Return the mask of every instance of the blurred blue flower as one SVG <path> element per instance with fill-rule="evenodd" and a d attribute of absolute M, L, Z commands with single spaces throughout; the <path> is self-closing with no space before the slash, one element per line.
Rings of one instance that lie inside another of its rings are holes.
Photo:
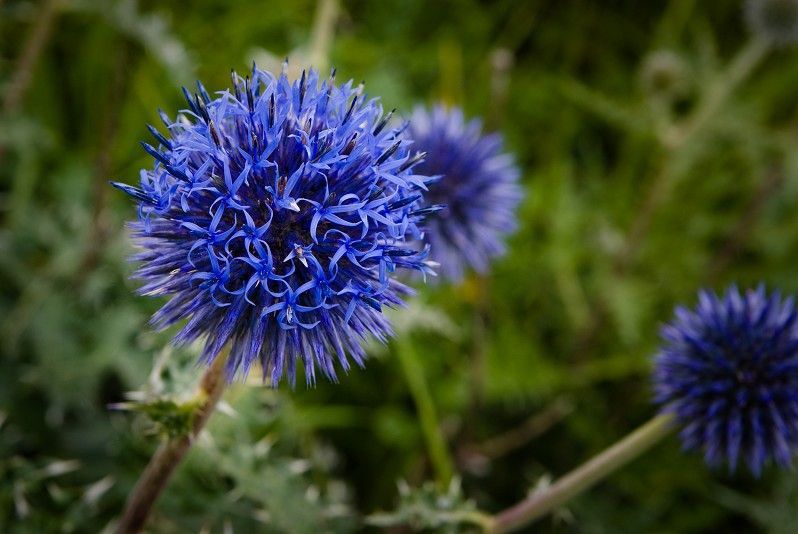
<path fill-rule="evenodd" d="M 337 87 L 333 73 L 322 83 L 313 69 L 291 84 L 284 73 L 278 77 L 254 67 L 250 78 L 232 74 L 232 90 L 220 92 L 213 99 L 199 83 L 197 95 L 184 90 L 189 107 L 172 120 L 162 113 L 168 136 L 149 128 L 160 146 L 142 145 L 155 160 L 154 168 L 142 171 L 139 187 L 113 183 L 138 201 L 139 220 L 131 224 L 135 242 L 144 250 L 133 258 L 141 263 L 136 276 L 144 281 L 141 294 L 172 297 L 153 317 L 154 326 L 163 329 L 185 318 L 188 322 L 174 339 L 181 344 L 206 336 L 202 360 L 209 364 L 229 342 L 231 349 L 227 367 L 228 375 L 247 374 L 253 362 L 259 359 L 265 376 L 276 386 L 285 373 L 293 386 L 298 360 L 303 360 L 306 382 L 314 384 L 316 367 L 330 380 L 336 380 L 335 360 L 347 371 L 350 358 L 362 366 L 365 355 L 360 343 L 370 334 L 383 341 L 391 334 L 382 306 L 397 306 L 410 289 L 393 279 L 397 267 L 430 273 L 426 247 L 418 251 L 419 225 L 428 210 L 420 205 L 428 177 L 414 172 L 422 156 L 411 152 L 401 128 L 393 129 L 379 104 L 350 82 Z"/>
<path fill-rule="evenodd" d="M 452 281 L 459 281 L 470 267 L 480 273 L 487 270 L 491 260 L 505 252 L 504 238 L 517 227 L 516 209 L 523 196 L 519 181 L 519 171 L 512 156 L 504 152 L 501 136 L 497 134 L 483 135 L 480 120 L 465 121 L 461 110 L 437 106 L 431 109 L 416 108 L 410 120 L 410 134 L 414 141 L 414 147 L 426 153 L 425 161 L 418 166 L 418 173 L 440 177 L 431 186 L 424 199 L 430 206 L 441 205 L 446 207 L 428 219 L 427 226 L 432 258 L 439 263 L 441 274 Z"/>
<path fill-rule="evenodd" d="M 757 477 L 764 465 L 773 461 L 780 466 L 788 466 L 798 443 L 798 339 L 797 312 L 792 298 L 783 299 L 777 291 L 768 295 L 763 287 L 741 294 L 736 287 L 730 287 L 722 297 L 707 291 L 699 293 L 699 303 L 693 311 L 678 306 L 673 322 L 662 329 L 663 346 L 656 357 L 654 376 L 656 401 L 662 405 L 662 410 L 674 414 L 682 426 L 681 437 L 686 448 L 703 450 L 707 463 L 716 465 L 725 461 L 733 472 L 741 457 Z"/>

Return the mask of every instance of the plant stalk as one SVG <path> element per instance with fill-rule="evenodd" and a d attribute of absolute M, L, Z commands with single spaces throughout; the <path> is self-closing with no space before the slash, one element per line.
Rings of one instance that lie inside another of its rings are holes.
<path fill-rule="evenodd" d="M 492 524 L 491 532 L 500 533 L 515 531 L 542 517 L 588 489 L 601 480 L 643 453 L 672 432 L 673 427 L 673 415 L 659 415 L 654 418 L 606 450 L 566 475 L 549 487 L 531 495 L 526 499 L 496 515 Z"/>
<path fill-rule="evenodd" d="M 227 384 L 226 374 L 224 370 L 227 357 L 226 351 L 218 355 L 202 376 L 197 394 L 202 400 L 195 414 L 191 430 L 188 434 L 163 442 L 156 451 L 139 479 L 126 504 L 125 510 L 116 530 L 117 534 L 126 534 L 140 532 L 146 523 L 154 504 L 166 486 L 172 474 L 185 457 L 194 441 L 209 419 Z"/>
<path fill-rule="evenodd" d="M 417 410 L 422 432 L 439 487 L 444 488 L 449 486 L 453 473 L 452 460 L 439 424 L 433 400 L 426 381 L 423 368 L 409 340 L 403 339 L 401 336 L 395 339 L 396 353 L 403 371 Z"/>
<path fill-rule="evenodd" d="M 676 183 L 685 169 L 692 165 L 695 152 L 689 150 L 694 144 L 694 140 L 700 136 L 712 123 L 736 89 L 749 78 L 771 49 L 771 43 L 760 38 L 752 38 L 727 67 L 709 86 L 696 109 L 682 127 L 668 130 L 659 138 L 664 150 L 660 167 L 634 220 L 626 242 L 615 262 L 615 271 L 623 274 L 631 264 L 639 248 L 644 242 L 655 213 L 667 200 Z M 679 162 L 675 167 L 673 161 Z"/>
<path fill-rule="evenodd" d="M 340 9 L 337 0 L 321 0 L 318 4 L 314 23 L 309 42 L 308 64 L 320 71 L 326 70 L 328 67 L 330 52 L 334 35 L 335 26 L 337 22 Z"/>
<path fill-rule="evenodd" d="M 674 137 L 665 139 L 665 144 L 671 149 L 676 149 L 686 145 L 714 118 L 735 90 L 750 77 L 756 67 L 760 64 L 772 47 L 770 42 L 764 39 L 753 37 L 731 62 L 725 71 L 710 86 L 707 92 L 684 130 Z"/>
<path fill-rule="evenodd" d="M 48 0 L 41 8 L 37 16 L 35 25 L 24 45 L 22 52 L 6 89 L 2 105 L 2 109 L 5 114 L 11 114 L 17 111 L 20 106 L 33 78 L 35 67 L 51 35 L 51 31 L 59 9 L 60 0 Z"/>

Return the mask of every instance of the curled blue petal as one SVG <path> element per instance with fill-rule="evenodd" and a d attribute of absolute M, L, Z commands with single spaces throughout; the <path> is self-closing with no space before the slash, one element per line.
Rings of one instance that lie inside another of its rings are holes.
<path fill-rule="evenodd" d="M 400 305 L 409 289 L 395 279 L 397 268 L 428 272 L 431 268 L 425 252 L 418 252 L 418 237 L 423 234 L 425 209 L 423 193 L 431 179 L 416 168 L 423 160 L 399 128 L 393 128 L 378 102 L 350 83 L 336 85 L 331 78 L 321 82 L 315 70 L 291 84 L 284 73 L 278 76 L 255 68 L 247 80 L 233 73 L 233 87 L 212 97 L 200 83 L 195 94 L 183 89 L 189 108 L 173 120 L 160 111 L 167 133 L 149 128 L 159 147 L 143 143 L 144 150 L 155 160 L 151 169 L 142 171 L 138 187 L 113 183 L 138 204 L 139 221 L 133 224 L 133 237 L 142 250 L 136 257 L 145 295 L 171 297 L 152 319 L 159 329 L 186 320 L 175 341 L 185 344 L 204 336 L 203 362 L 211 362 L 226 343 L 232 348 L 227 367 L 230 376 L 247 373 L 254 363 L 260 363 L 265 377 L 275 386 L 286 373 L 293 384 L 298 359 L 303 358 L 307 383 L 315 383 L 316 368 L 334 381 L 336 364 L 347 371 L 350 357 L 360 366 L 365 355 L 360 343 L 369 333 L 383 342 L 392 333 L 383 308 Z"/>

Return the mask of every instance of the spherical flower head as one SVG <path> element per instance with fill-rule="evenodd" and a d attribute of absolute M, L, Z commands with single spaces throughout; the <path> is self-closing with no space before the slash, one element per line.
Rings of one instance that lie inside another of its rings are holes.
<path fill-rule="evenodd" d="M 723 296 L 701 291 L 696 309 L 676 308 L 674 321 L 662 329 L 663 344 L 656 358 L 654 374 L 656 400 L 665 412 L 673 413 L 682 427 L 681 438 L 686 448 L 703 451 L 710 466 L 726 462 L 732 472 L 742 458 L 757 477 L 765 465 L 772 462 L 787 467 L 798 444 L 798 339 L 797 312 L 792 298 L 783 299 L 777 291 L 768 295 L 763 287 L 741 294 L 736 287 L 730 287 Z"/>
<path fill-rule="evenodd" d="M 142 171 L 139 187 L 114 184 L 138 201 L 139 221 L 132 223 L 133 237 L 142 251 L 136 258 L 144 295 L 172 297 L 152 318 L 159 329 L 189 319 L 175 339 L 180 343 L 206 338 L 202 359 L 209 364 L 229 342 L 228 376 L 247 373 L 254 361 L 260 361 L 265 379 L 276 385 L 286 373 L 293 386 L 300 359 L 308 382 L 313 384 L 317 367 L 329 379 L 336 380 L 336 362 L 347 371 L 351 360 L 361 366 L 365 355 L 360 343 L 369 335 L 384 341 L 391 333 L 382 307 L 399 305 L 409 289 L 394 279 L 397 268 L 430 271 L 426 249 L 419 251 L 420 225 L 427 210 L 420 203 L 428 178 L 413 171 L 421 158 L 410 150 L 401 128 L 392 129 L 377 100 L 365 98 L 360 86 L 334 84 L 334 73 L 322 83 L 314 70 L 291 83 L 284 73 L 278 77 L 254 68 L 250 78 L 232 74 L 232 88 L 212 98 L 198 82 L 198 94 L 185 93 L 189 107 L 173 120 L 162 114 L 168 135 L 149 127 L 160 147 L 143 146 L 155 160 L 153 168 Z"/>
<path fill-rule="evenodd" d="M 430 217 L 427 227 L 432 259 L 440 264 L 440 274 L 451 281 L 459 281 L 469 269 L 485 272 L 493 259 L 505 253 L 505 237 L 517 227 L 516 210 L 523 196 L 519 181 L 520 174 L 512 156 L 504 152 L 502 137 L 497 134 L 483 135 L 480 120 L 466 121 L 460 109 L 437 106 L 431 109 L 416 107 L 410 121 L 410 134 L 414 141 L 414 147 L 426 153 L 425 161 L 418 166 L 418 173 L 439 177 L 430 186 L 424 201 L 430 206 L 440 205 L 444 208 Z"/>
<path fill-rule="evenodd" d="M 745 7 L 745 18 L 750 30 L 756 34 L 777 46 L 788 46 L 798 41 L 798 0 L 747 0 Z"/>

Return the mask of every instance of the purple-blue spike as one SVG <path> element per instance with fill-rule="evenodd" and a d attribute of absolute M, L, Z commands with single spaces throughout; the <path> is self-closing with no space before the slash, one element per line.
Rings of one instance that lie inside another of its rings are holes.
<path fill-rule="evenodd" d="M 520 174 L 512 156 L 504 151 L 501 137 L 496 134 L 485 135 L 478 120 L 466 121 L 461 109 L 438 106 L 431 109 L 417 108 L 411 117 L 409 133 L 414 142 L 414 148 L 424 153 L 424 161 L 416 168 L 421 174 L 438 177 L 429 184 L 429 190 L 425 195 L 426 209 L 414 212 L 418 216 L 436 213 L 429 218 L 428 227 L 432 259 L 438 262 L 443 280 L 458 281 L 470 270 L 485 273 L 493 260 L 505 253 L 505 239 L 517 226 L 517 208 L 523 197 L 523 191 L 519 182 Z"/>
<path fill-rule="evenodd" d="M 153 168 L 142 173 L 140 188 L 116 183 L 112 184 L 138 202 L 140 220 L 133 224 L 133 238 L 144 251 L 136 255 L 144 294 L 172 297 L 152 318 L 158 329 L 187 320 L 175 340 L 185 344 L 204 337 L 203 363 L 210 363 L 225 345 L 232 347 L 227 369 L 230 375 L 246 373 L 255 361 L 262 363 L 264 376 L 275 385 L 286 375 L 292 384 L 298 367 L 313 384 L 316 366 L 331 380 L 336 380 L 335 367 L 350 368 L 349 357 L 361 366 L 364 354 L 361 344 L 367 333 L 382 341 L 390 337 L 390 326 L 382 310 L 400 305 L 409 289 L 394 277 L 398 268 L 432 273 L 426 247 L 422 246 L 424 205 L 422 195 L 428 178 L 414 168 L 421 160 L 397 130 L 389 128 L 378 101 L 358 98 L 350 88 L 318 83 L 318 73 L 310 70 L 298 84 L 289 84 L 285 74 L 277 78 L 256 68 L 243 82 L 232 72 L 232 90 L 212 98 L 200 83 L 196 96 L 183 89 L 191 113 L 180 114 L 174 122 L 161 112 L 168 134 L 148 128 L 161 145 L 161 150 L 142 142 L 143 149 L 156 160 Z M 390 169 L 391 175 L 377 171 L 378 164 Z M 243 103 L 250 113 L 240 113 Z M 298 110 L 290 103 L 302 102 Z"/>
<path fill-rule="evenodd" d="M 742 293 L 733 285 L 722 295 L 701 291 L 698 305 L 692 311 L 679 307 L 671 323 L 661 329 L 662 344 L 656 356 L 653 376 L 655 399 L 663 412 L 672 413 L 683 428 L 682 436 L 685 448 L 703 451 L 707 462 L 714 466 L 724 461 L 733 472 L 741 459 L 755 476 L 759 476 L 764 466 L 772 463 L 782 467 L 788 466 L 792 455 L 798 448 L 798 326 L 791 299 L 783 299 L 775 292 L 768 296 L 763 287 Z"/>

